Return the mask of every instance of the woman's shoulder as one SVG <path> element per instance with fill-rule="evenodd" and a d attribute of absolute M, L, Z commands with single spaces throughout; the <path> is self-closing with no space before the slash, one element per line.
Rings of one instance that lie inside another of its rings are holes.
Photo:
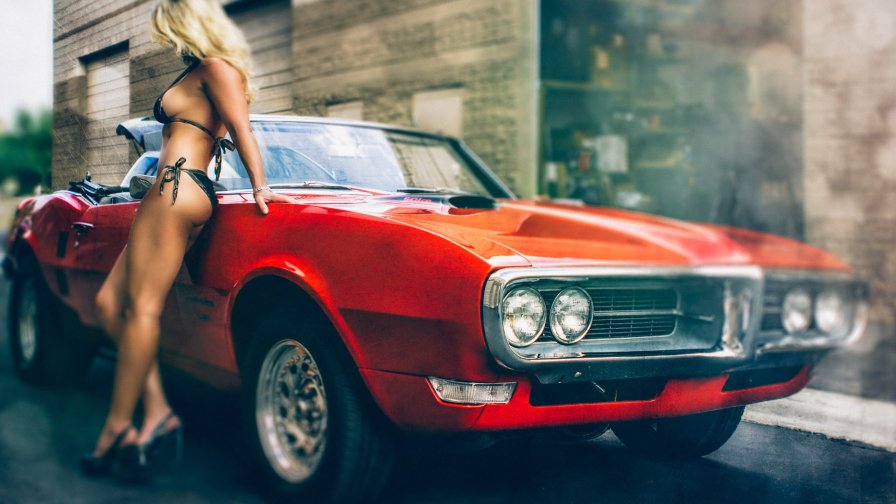
<path fill-rule="evenodd" d="M 240 78 L 240 71 L 225 59 L 220 57 L 211 56 L 203 59 L 200 64 L 199 67 L 202 72 L 211 77 L 224 78 L 226 79 L 235 77 Z"/>

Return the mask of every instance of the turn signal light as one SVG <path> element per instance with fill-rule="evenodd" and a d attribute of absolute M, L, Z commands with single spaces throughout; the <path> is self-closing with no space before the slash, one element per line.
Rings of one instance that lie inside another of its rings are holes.
<path fill-rule="evenodd" d="M 444 402 L 460 404 L 504 404 L 510 401 L 516 386 L 516 382 L 504 383 L 486 383 L 464 382 L 434 377 L 427 377 L 437 396 Z"/>

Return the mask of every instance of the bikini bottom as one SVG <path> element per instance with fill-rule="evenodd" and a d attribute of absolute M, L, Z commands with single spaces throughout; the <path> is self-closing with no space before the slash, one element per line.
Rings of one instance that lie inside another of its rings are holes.
<path fill-rule="evenodd" d="M 173 182 L 172 205 L 176 199 L 178 190 L 179 178 L 180 173 L 184 172 L 197 182 L 200 187 L 209 199 L 211 203 L 213 211 L 216 209 L 218 203 L 213 183 L 208 176 L 206 170 L 191 169 L 182 167 L 186 160 L 183 156 L 173 165 L 166 165 L 164 170 L 163 177 L 159 187 L 160 196 L 166 182 Z"/>

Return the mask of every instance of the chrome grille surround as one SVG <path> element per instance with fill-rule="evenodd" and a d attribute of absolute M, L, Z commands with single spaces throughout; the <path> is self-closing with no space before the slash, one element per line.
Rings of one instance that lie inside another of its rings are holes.
<path fill-rule="evenodd" d="M 790 350 L 835 348 L 849 345 L 859 338 L 864 331 L 867 323 L 868 284 L 847 272 L 779 269 L 770 269 L 765 272 L 762 318 L 757 343 L 759 353 L 786 351 Z M 835 339 L 815 328 L 814 324 L 805 332 L 791 335 L 786 332 L 781 321 L 781 305 L 786 292 L 798 288 L 806 289 L 814 297 L 824 288 L 834 288 L 847 293 L 857 303 L 851 328 L 848 335 L 842 339 Z"/>
<path fill-rule="evenodd" d="M 536 370 L 544 383 L 583 380 L 602 375 L 630 377 L 656 375 L 674 368 L 687 369 L 697 360 L 723 367 L 733 367 L 753 358 L 761 310 L 762 270 L 754 266 L 706 267 L 644 266 L 640 267 L 596 267 L 508 268 L 499 270 L 490 276 L 485 285 L 482 309 L 483 327 L 488 347 L 499 363 L 512 370 Z M 618 303 L 609 310 L 594 301 L 595 319 L 587 337 L 578 343 L 564 345 L 555 340 L 542 338 L 526 348 L 510 347 L 501 330 L 501 308 L 504 295 L 515 287 L 524 285 L 548 293 L 573 285 L 584 288 L 590 294 L 600 290 L 626 291 L 634 300 L 621 310 Z M 610 337 L 600 337 L 601 320 L 626 317 L 643 324 L 653 323 L 658 325 L 646 333 L 632 331 L 627 334 L 611 331 Z M 646 291 L 674 291 L 674 307 L 669 302 L 667 293 L 665 304 L 648 295 Z"/>

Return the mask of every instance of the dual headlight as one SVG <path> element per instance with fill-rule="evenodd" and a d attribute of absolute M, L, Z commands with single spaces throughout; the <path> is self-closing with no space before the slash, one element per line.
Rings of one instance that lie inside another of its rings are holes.
<path fill-rule="evenodd" d="M 591 298 L 586 291 L 578 287 L 569 287 L 562 290 L 548 308 L 544 299 L 538 291 L 529 287 L 519 287 L 510 291 L 504 298 L 502 304 L 503 333 L 508 342 L 514 347 L 526 347 L 535 342 L 542 334 L 548 323 L 554 338 L 559 342 L 565 344 L 573 344 L 585 337 L 591 325 L 593 317 L 593 307 Z"/>
<path fill-rule="evenodd" d="M 781 310 L 781 322 L 786 332 L 790 334 L 804 333 L 814 328 L 835 338 L 845 338 L 851 331 L 858 307 L 858 299 L 843 290 L 829 288 L 820 290 L 815 294 L 804 288 L 795 288 L 786 293 L 783 299 Z"/>

